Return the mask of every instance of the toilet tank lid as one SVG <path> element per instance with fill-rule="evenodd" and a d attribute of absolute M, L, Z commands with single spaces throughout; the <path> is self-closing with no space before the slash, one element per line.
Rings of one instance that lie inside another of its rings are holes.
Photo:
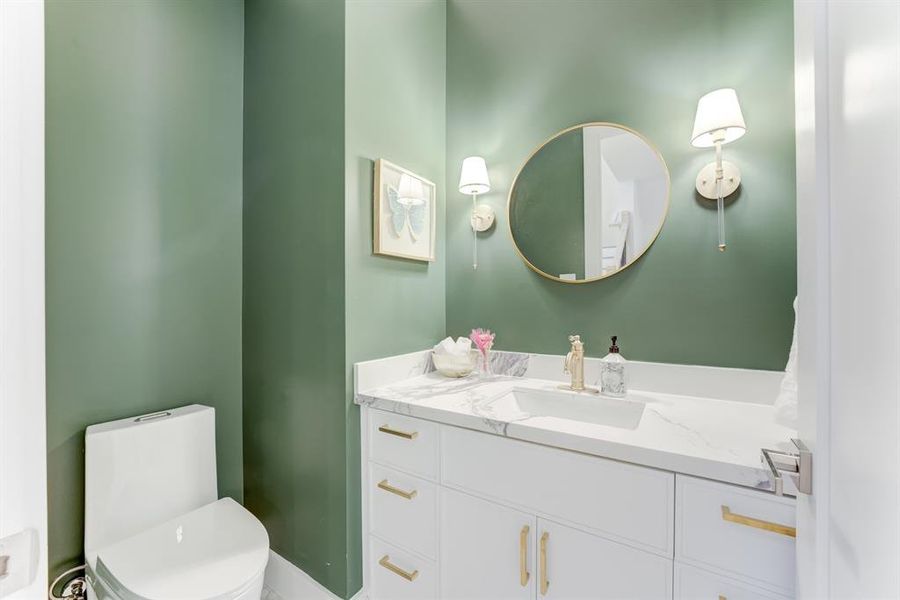
<path fill-rule="evenodd" d="M 264 570 L 268 559 L 269 541 L 265 528 L 255 517 L 231 498 L 224 498 L 101 549 L 97 551 L 96 575 L 126 598 L 153 600 L 168 600 L 174 598 L 186 600 L 205 600 L 225 598 L 247 586 Z"/>
<path fill-rule="evenodd" d="M 177 408 L 169 409 L 141 415 L 134 417 L 129 417 L 101 423 L 90 425 L 85 429 L 85 435 L 90 436 L 109 432 L 113 432 L 140 426 L 150 423 L 164 420 L 170 417 L 179 416 L 184 416 L 195 413 L 210 412 L 214 413 L 215 409 L 211 407 L 199 404 L 192 404 Z"/>

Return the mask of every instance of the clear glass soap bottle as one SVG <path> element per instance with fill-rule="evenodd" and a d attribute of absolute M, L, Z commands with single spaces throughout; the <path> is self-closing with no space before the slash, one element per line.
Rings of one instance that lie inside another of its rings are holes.
<path fill-rule="evenodd" d="M 604 357 L 601 361 L 600 367 L 601 371 L 600 380 L 601 393 L 608 396 L 617 397 L 625 397 L 627 393 L 626 378 L 626 360 L 620 353 L 617 344 L 617 336 L 611 336 L 612 344 L 609 349 L 609 354 Z"/>

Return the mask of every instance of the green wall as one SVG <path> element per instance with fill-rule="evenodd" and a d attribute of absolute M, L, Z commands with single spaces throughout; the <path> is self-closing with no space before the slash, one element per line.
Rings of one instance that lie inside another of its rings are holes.
<path fill-rule="evenodd" d="M 359 408 L 352 404 L 352 364 L 358 361 L 421 350 L 445 336 L 445 273 L 446 255 L 444 247 L 445 189 L 445 132 L 446 6 L 443 0 L 396 1 L 390 0 L 354 0 L 347 2 L 346 57 L 346 265 L 347 307 L 348 499 L 350 579 L 350 593 L 361 587 L 359 480 Z M 430 263 L 373 255 L 373 166 L 376 158 L 386 158 L 436 183 L 437 187 L 437 261 Z"/>
<path fill-rule="evenodd" d="M 47 383 L 50 574 L 81 561 L 83 541 L 83 436 L 86 425 L 196 402 L 216 407 L 219 492 L 242 499 L 241 410 L 241 142 L 243 35 L 242 3 L 228 0 L 115 2 L 46 0 L 46 237 Z"/>
<path fill-rule="evenodd" d="M 422 0 L 402 2 L 391 0 L 352 0 L 347 3 L 346 137 L 347 141 L 347 245 L 348 359 L 351 363 L 428 348 L 443 336 L 445 327 L 445 266 L 447 257 L 444 246 L 445 196 L 445 120 L 446 6 L 444 0 Z M 373 255 L 373 166 L 376 158 L 385 158 L 437 184 L 437 225 L 436 262 L 430 263 Z"/>
<path fill-rule="evenodd" d="M 196 402 L 216 407 L 219 493 L 241 500 L 241 135 L 243 40 L 242 5 L 237 1 L 74 2 L 46 1 L 46 139 L 47 427 L 51 575 L 81 561 L 84 520 L 84 428 L 91 424 Z"/>
<path fill-rule="evenodd" d="M 345 360 L 344 137 L 344 2 L 309 0 L 246 0 L 245 7 L 244 170 L 244 456 L 246 505 L 262 520 L 268 530 L 272 548 L 341 597 L 347 593 L 347 425 Z"/>
<path fill-rule="evenodd" d="M 792 3 L 781 0 L 722 2 L 718 0 L 631 0 L 531 2 L 451 0 L 448 5 L 447 170 L 453 176 L 466 155 L 482 154 L 488 162 L 494 190 L 482 198 L 499 212 L 499 226 L 479 240 L 480 268 L 474 273 L 468 263 L 471 239 L 466 206 L 449 181 L 447 229 L 447 334 L 458 335 L 477 325 L 495 329 L 499 348 L 559 354 L 568 350 L 567 334 L 581 332 L 589 355 L 604 355 L 609 335 L 618 333 L 623 354 L 631 359 L 769 369 L 784 368 L 791 337 L 796 279 Z M 513 252 L 504 209 L 510 182 L 523 161 L 538 144 L 558 130 L 586 121 L 614 121 L 638 129 L 658 146 L 668 165 L 672 179 L 671 210 L 658 240 L 640 261 L 614 277 L 583 286 L 552 282 L 530 271 Z M 725 147 L 726 158 L 739 165 L 744 179 L 739 195 L 727 208 L 728 251 L 717 252 L 715 210 L 695 197 L 694 180 L 699 169 L 713 158 L 713 151 L 692 148 L 689 140 L 697 99 L 706 91 L 725 86 L 737 88 L 749 130 L 745 137 Z"/>
<path fill-rule="evenodd" d="M 516 233 L 516 243 L 520 251 L 537 267 L 547 273 L 557 276 L 566 273 L 575 273 L 577 279 L 583 279 L 585 271 L 584 144 L 584 133 L 579 129 L 556 138 L 545 145 L 529 162 L 528 167 L 518 177 L 515 196 L 508 218 Z M 547 227 L 555 231 L 552 241 L 547 238 Z"/>

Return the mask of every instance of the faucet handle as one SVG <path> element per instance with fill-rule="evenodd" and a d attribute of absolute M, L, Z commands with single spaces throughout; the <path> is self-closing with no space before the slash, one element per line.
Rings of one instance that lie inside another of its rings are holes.
<path fill-rule="evenodd" d="M 576 334 L 573 334 L 568 336 L 568 340 L 572 343 L 580 343 L 580 335 Z"/>

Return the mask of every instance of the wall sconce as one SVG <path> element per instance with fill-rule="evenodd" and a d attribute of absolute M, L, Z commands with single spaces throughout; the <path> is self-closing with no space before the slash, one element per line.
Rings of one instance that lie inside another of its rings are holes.
<path fill-rule="evenodd" d="M 473 269 L 477 269 L 477 234 L 487 230 L 493 225 L 495 218 L 494 211 L 489 205 L 477 205 L 477 195 L 490 192 L 490 183 L 484 158 L 477 156 L 471 156 L 464 159 L 462 166 L 458 188 L 461 193 L 472 196 L 472 212 L 470 221 L 473 232 Z"/>
<path fill-rule="evenodd" d="M 736 92 L 730 88 L 723 88 L 711 92 L 701 97 L 698 102 L 691 142 L 693 146 L 702 148 L 715 147 L 716 159 L 702 168 L 696 179 L 696 189 L 704 198 L 717 200 L 719 250 L 724 251 L 726 247 L 724 223 L 724 198 L 736 191 L 740 184 L 740 170 L 732 163 L 722 160 L 722 145 L 737 140 L 745 134 L 746 127 Z"/>

